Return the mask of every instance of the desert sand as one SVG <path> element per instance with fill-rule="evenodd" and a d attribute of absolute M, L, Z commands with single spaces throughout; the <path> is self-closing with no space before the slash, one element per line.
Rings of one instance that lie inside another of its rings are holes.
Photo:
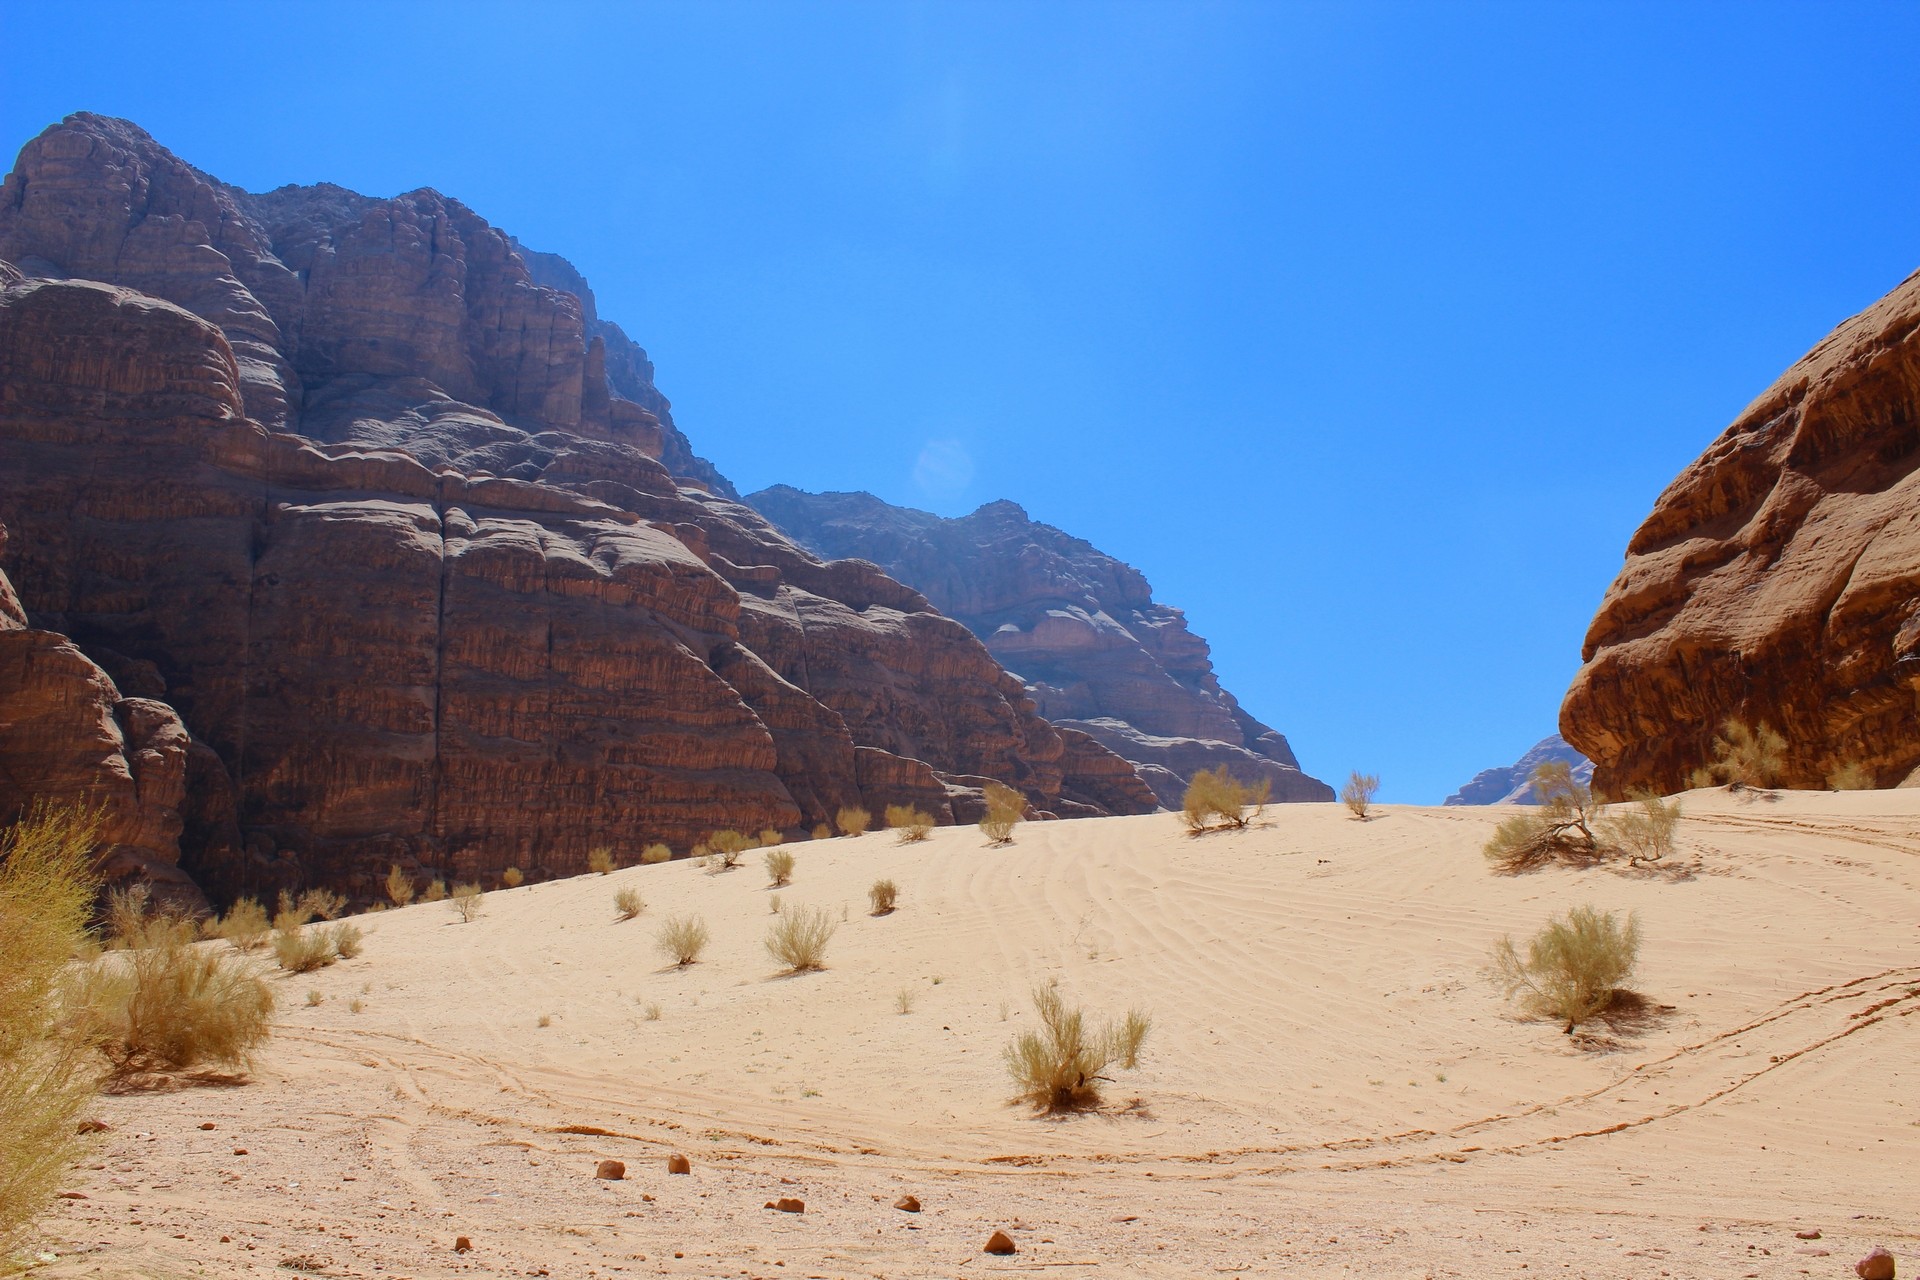
<path fill-rule="evenodd" d="M 47 1223 L 52 1275 L 614 1276 L 942 1277 L 1023 1271 L 1063 1276 L 1843 1276 L 1876 1243 L 1893 1249 L 1906 1276 L 1920 1261 L 1920 790 L 1857 794 L 1690 792 L 1672 866 L 1490 874 L 1478 849 L 1506 809 L 1382 807 L 1365 823 L 1335 805 L 1280 805 L 1248 831 L 1188 839 L 1172 814 L 1022 825 L 1012 847 L 993 849 L 970 827 L 902 847 L 888 833 L 794 845 L 798 870 L 780 900 L 843 915 L 822 972 L 782 977 L 761 943 L 773 913 L 758 856 L 721 875 L 681 862 L 489 893 L 472 924 L 441 902 L 366 915 L 364 955 L 316 974 L 270 978 L 282 1000 L 277 1035 L 246 1082 L 190 1081 L 101 1100 L 102 1143 Z M 1580 902 L 1640 913 L 1639 1018 L 1573 1035 L 1519 1013 L 1482 974 L 1491 943 Z M 1148 1009 L 1155 1020 L 1140 1070 L 1116 1073 L 1104 1111 L 1054 1120 L 1013 1104 L 1001 1050 L 1033 1018 L 1030 989 L 1050 978 L 1093 1013 Z M 652 944 L 662 918 L 691 910 L 714 937 L 700 964 L 668 969 Z M 901 886 L 899 910 L 870 917 L 866 888 L 883 875 Z M 638 886 L 647 912 L 619 923 L 612 896 Z M 981 1253 L 996 1228 L 1014 1238 L 1016 1255 Z M 594 1178 L 603 1158 L 625 1161 L 624 1181 Z M 801 1215 L 762 1207 L 777 1196 L 803 1199 Z"/>

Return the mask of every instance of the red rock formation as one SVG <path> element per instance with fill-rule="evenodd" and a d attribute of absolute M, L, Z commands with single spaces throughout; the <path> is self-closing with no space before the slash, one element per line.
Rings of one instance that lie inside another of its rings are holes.
<path fill-rule="evenodd" d="M 1920 764 L 1920 312 L 1919 274 L 1835 330 L 1764 393 L 1665 491 L 1628 546 L 1626 566 L 1607 593 L 1586 637 L 1583 666 L 1561 709 L 1562 736 L 1595 761 L 1595 785 L 1615 794 L 1640 784 L 1675 791 L 1710 754 L 1711 739 L 1726 718 L 1768 723 L 1788 740 L 1786 786 L 1821 787 L 1836 765 L 1859 762 L 1884 786 L 1896 785 Z"/>
<path fill-rule="evenodd" d="M 574 296 L 536 284 L 505 236 L 434 192 L 379 202 L 332 188 L 287 189 L 257 198 L 217 185 L 123 123 L 78 116 L 33 142 L 0 191 L 0 244 L 26 261 L 31 278 L 0 287 L 0 514 L 19 531 L 14 580 L 28 614 L 180 714 L 188 728 L 180 861 L 219 896 L 304 879 L 369 893 L 393 861 L 463 874 L 578 871 L 593 844 L 688 843 L 717 827 L 792 829 L 825 820 L 840 804 L 915 801 L 950 819 L 974 794 L 966 779 L 1001 778 L 1025 789 L 1036 805 L 1144 811 L 1152 798 L 1117 759 L 1068 747 L 970 634 L 868 564 L 822 564 L 708 483 L 682 487 L 661 463 L 671 427 L 609 390 Z M 140 285 L 166 289 L 176 303 L 120 286 L 123 259 Z"/>
<path fill-rule="evenodd" d="M 1277 801 L 1328 801 L 1333 790 L 1302 772 L 1284 736 L 1247 714 L 1213 674 L 1207 641 L 1189 631 L 1181 611 L 1156 603 L 1144 575 L 1085 542 L 1032 519 L 1014 502 L 993 502 L 959 520 L 894 506 L 866 493 L 811 494 L 777 485 L 747 499 L 786 532 L 823 555 L 868 559 L 919 590 L 942 612 L 968 625 L 1008 670 L 1019 674 L 1040 713 L 1061 729 L 1072 728 L 1132 763 L 1163 804 L 1178 808 L 1190 776 L 1202 769 L 1225 767 L 1245 781 L 1267 780 Z"/>

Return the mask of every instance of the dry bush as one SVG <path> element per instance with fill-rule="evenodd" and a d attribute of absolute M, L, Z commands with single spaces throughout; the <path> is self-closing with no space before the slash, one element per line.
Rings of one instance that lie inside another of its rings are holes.
<path fill-rule="evenodd" d="M 274 1002 L 272 991 L 247 962 L 227 952 L 198 948 L 176 931 L 154 930 L 147 935 L 155 941 L 103 959 L 81 975 L 74 990 L 88 1038 L 107 1059 L 112 1075 L 123 1077 L 165 1071 L 183 1071 L 206 1065 L 249 1069 L 254 1051 L 270 1034 Z"/>
<path fill-rule="evenodd" d="M 1121 1020 L 1096 1033 L 1089 1031 L 1083 1010 L 1068 1006 L 1055 985 L 1037 987 L 1032 995 L 1043 1029 L 1019 1034 L 1005 1052 L 1006 1063 L 1017 1087 L 1017 1098 L 1050 1113 L 1084 1109 L 1100 1103 L 1098 1083 L 1108 1078 L 1101 1074 L 1114 1065 L 1136 1067 L 1151 1020 L 1143 1011 L 1132 1010 Z"/>
<path fill-rule="evenodd" d="M 310 988 L 306 994 L 306 1002 L 309 1007 L 316 1007 L 323 1003 L 325 999 L 324 994 L 318 988 Z"/>
<path fill-rule="evenodd" d="M 331 965 L 340 959 L 358 956 L 363 948 L 363 936 L 357 926 L 347 923 L 316 927 L 306 926 L 300 919 L 301 913 L 296 910 L 283 913 L 275 919 L 273 945 L 278 966 L 288 972 L 303 973 Z"/>
<path fill-rule="evenodd" d="M 688 915 L 675 915 L 663 922 L 656 936 L 656 947 L 676 964 L 682 967 L 696 963 L 709 940 L 709 930 L 699 917 Z"/>
<path fill-rule="evenodd" d="M 652 865 L 670 861 L 672 856 L 670 848 L 664 844 L 657 843 L 648 846 L 643 850 L 640 859 L 643 864 Z"/>
<path fill-rule="evenodd" d="M 389 899 L 394 906 L 401 907 L 408 905 L 414 900 L 416 890 L 412 879 L 396 864 L 391 864 L 390 869 L 385 881 L 385 890 Z"/>
<path fill-rule="evenodd" d="M 770 954 L 793 973 L 822 969 L 825 949 L 837 926 L 825 910 L 817 907 L 802 907 L 784 912 L 766 935 L 765 946 Z"/>
<path fill-rule="evenodd" d="M 447 887 L 445 881 L 440 879 L 434 879 L 430 884 L 423 897 L 424 902 L 435 903 L 445 900 L 448 895 Z"/>
<path fill-rule="evenodd" d="M 1380 783 L 1378 776 L 1352 771 L 1341 792 L 1340 800 L 1358 818 L 1364 821 L 1368 819 L 1373 796 L 1377 793 Z"/>
<path fill-rule="evenodd" d="M 895 1004 L 897 1014 L 904 1015 L 911 1013 L 917 995 L 911 988 L 902 988 L 896 993 Z"/>
<path fill-rule="evenodd" d="M 768 848 L 776 846 L 784 842 L 781 833 L 773 829 L 769 828 L 759 831 L 758 840 L 761 847 Z"/>
<path fill-rule="evenodd" d="M 335 924 L 328 932 L 335 954 L 341 959 L 352 959 L 358 957 L 364 949 L 364 937 L 361 930 L 352 923 L 343 922 Z"/>
<path fill-rule="evenodd" d="M 110 945 L 117 949 L 134 945 L 147 928 L 151 903 L 149 886 L 144 883 L 116 886 L 108 890 L 104 915 L 104 929 Z"/>
<path fill-rule="evenodd" d="M 873 915 L 883 915 L 892 912 L 896 906 L 898 891 L 897 887 L 891 879 L 881 879 L 875 881 L 870 888 L 869 894 Z"/>
<path fill-rule="evenodd" d="M 483 891 L 477 883 L 459 883 L 452 888 L 449 900 L 452 909 L 460 918 L 463 923 L 470 923 L 481 913 Z"/>
<path fill-rule="evenodd" d="M 813 827 L 811 835 L 813 840 L 821 840 L 830 839 L 833 833 L 831 827 L 823 822 Z"/>
<path fill-rule="evenodd" d="M 1857 762 L 1847 762 L 1836 767 L 1826 776 L 1830 789 L 1837 791 L 1874 789 L 1876 785 L 1875 776 L 1867 767 Z"/>
<path fill-rule="evenodd" d="M 635 918 L 645 910 L 645 902 L 636 888 L 626 887 L 617 891 L 614 899 L 618 915 L 618 920 L 623 921 Z"/>
<path fill-rule="evenodd" d="M 1714 762 L 1709 768 L 1714 779 L 1731 785 L 1764 789 L 1773 786 L 1785 769 L 1786 740 L 1763 722 L 1754 728 L 1736 719 L 1729 719 L 1723 724 L 1721 732 L 1713 741 Z"/>
<path fill-rule="evenodd" d="M 25 1243 L 33 1222 L 47 1206 L 85 1146 L 75 1122 L 94 1094 L 96 1079 L 87 1050 L 62 997 L 68 961 L 82 945 L 96 889 L 91 860 L 98 833 L 97 814 L 42 803 L 0 834 L 0 1267 Z"/>
<path fill-rule="evenodd" d="M 612 849 L 607 846 L 595 846 L 587 852 L 587 868 L 589 872 L 604 875 L 611 874 L 616 867 Z"/>
<path fill-rule="evenodd" d="M 771 850 L 765 856 L 764 861 L 772 885 L 778 887 L 790 884 L 795 863 L 794 855 L 790 852 L 783 850 Z"/>
<path fill-rule="evenodd" d="M 1641 865 L 1658 861 L 1673 851 L 1675 830 L 1681 816 L 1681 806 L 1677 800 L 1669 802 L 1650 790 L 1642 788 L 1631 791 L 1629 803 L 1616 807 L 1600 820 L 1599 830 L 1604 844 L 1626 852 L 1630 865 Z"/>
<path fill-rule="evenodd" d="M 725 870 L 737 867 L 744 852 L 755 843 L 744 834 L 733 830 L 723 830 L 713 834 L 706 843 L 709 849 L 719 859 L 719 869 Z"/>
<path fill-rule="evenodd" d="M 1565 1022 L 1568 1035 L 1580 1024 L 1609 1008 L 1634 969 L 1641 940 L 1637 917 L 1630 914 L 1623 926 L 1613 912 L 1602 913 L 1591 907 L 1574 907 L 1564 920 L 1554 918 L 1529 942 L 1523 959 L 1510 936 L 1502 938 L 1494 948 L 1492 974 L 1510 998 L 1518 996 L 1531 1011 Z"/>
<path fill-rule="evenodd" d="M 990 782 L 982 789 L 988 812 L 978 825 L 991 844 L 997 846 L 1011 843 L 1015 825 L 1023 819 L 1026 806 L 1025 797 L 1013 788 L 998 782 Z"/>
<path fill-rule="evenodd" d="M 847 806 L 839 809 L 836 814 L 835 823 L 842 835 L 852 837 L 862 836 L 871 827 L 872 815 L 867 809 L 855 806 Z"/>
<path fill-rule="evenodd" d="M 1717 781 L 1711 768 L 1707 766 L 1697 766 L 1689 772 L 1687 784 L 1688 789 L 1707 789 L 1717 785 Z"/>
<path fill-rule="evenodd" d="M 502 887 L 510 889 L 521 886 L 524 882 L 524 875 L 517 867 L 509 866 L 501 874 L 500 879 Z"/>
<path fill-rule="evenodd" d="M 1237 782 L 1222 765 L 1217 771 L 1201 770 L 1192 776 L 1183 798 L 1182 819 L 1191 835 L 1199 835 L 1210 831 L 1243 828 L 1263 813 L 1271 784 L 1265 780 L 1253 787 Z M 1245 812 L 1250 805 L 1253 809 L 1251 815 Z"/>
<path fill-rule="evenodd" d="M 1505 819 L 1483 848 L 1483 854 L 1498 871 L 1517 873 L 1557 860 L 1590 861 L 1600 856 L 1601 847 L 1593 826 L 1598 807 L 1590 788 L 1572 776 L 1570 767 L 1565 761 L 1549 761 L 1535 768 L 1532 785 L 1538 804 L 1527 812 Z"/>
<path fill-rule="evenodd" d="M 901 844 L 927 840 L 935 826 L 935 818 L 916 807 L 905 805 L 889 805 L 885 814 L 888 828 L 895 831 Z"/>
<path fill-rule="evenodd" d="M 225 940 L 237 950 L 249 952 L 265 944 L 270 928 L 270 923 L 265 909 L 255 898 L 243 897 L 235 902 L 214 927 L 213 935 Z"/>
<path fill-rule="evenodd" d="M 344 895 L 321 888 L 313 888 L 303 892 L 294 905 L 297 910 L 305 911 L 307 919 L 322 919 L 331 920 L 338 917 L 347 904 Z"/>

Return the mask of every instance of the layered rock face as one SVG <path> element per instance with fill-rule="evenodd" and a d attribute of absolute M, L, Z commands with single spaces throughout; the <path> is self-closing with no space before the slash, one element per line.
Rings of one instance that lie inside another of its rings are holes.
<path fill-rule="evenodd" d="M 1534 771 L 1542 764 L 1557 761 L 1568 764 L 1573 778 L 1582 783 L 1591 783 L 1593 764 L 1556 734 L 1538 743 L 1511 765 L 1483 770 L 1443 801 L 1443 805 L 1538 804 L 1531 782 Z"/>
<path fill-rule="evenodd" d="M 1667 488 L 1629 544 L 1626 565 L 1607 593 L 1584 641 L 1584 664 L 1562 705 L 1561 734 L 1595 762 L 1595 783 L 1613 795 L 1636 785 L 1671 791 L 1686 787 L 1689 772 L 1709 759 L 1715 732 L 1728 717 L 1771 725 L 1788 740 L 1784 785 L 1816 788 L 1841 763 L 1861 763 L 1882 786 L 1895 785 L 1920 766 L 1920 304 L 1920 274 L 1838 328 L 1782 376 Z"/>
<path fill-rule="evenodd" d="M 1042 714 L 1059 727 L 1077 729 L 1135 765 L 1163 805 L 1177 809 L 1192 773 L 1223 766 L 1245 781 L 1267 780 L 1276 801 L 1332 800 L 1332 789 L 1302 772 L 1284 736 L 1247 714 L 1215 678 L 1206 641 L 1188 630 L 1182 611 L 1154 602 L 1148 581 L 1136 570 L 1051 526 L 1034 521 L 1014 502 L 993 502 L 958 520 L 895 506 L 866 493 L 813 494 L 777 485 L 746 499 L 784 531 L 822 555 L 867 559 L 924 593 L 940 611 L 965 623 L 1009 670 L 1018 674 Z"/>
<path fill-rule="evenodd" d="M 799 829 L 828 819 L 840 804 L 920 803 L 945 820 L 971 819 L 984 778 L 1019 786 L 1042 813 L 1146 812 L 1153 797 L 1121 760 L 1051 727 L 969 631 L 869 564 L 821 562 L 734 500 L 659 413 L 611 386 L 607 343 L 574 295 L 539 284 L 506 236 L 432 191 L 380 201 L 326 186 L 246 196 L 190 168 L 127 123 L 79 115 L 32 141 L 0 190 L 0 251 L 23 268 L 0 276 L 0 515 L 15 531 L 6 561 L 28 620 L 66 636 L 135 698 L 178 713 L 184 758 L 179 863 L 217 897 L 305 882 L 369 893 L 390 864 L 461 876 L 579 871 L 592 845 L 688 844 L 718 827 Z M 645 363 L 627 343 L 629 388 Z"/>

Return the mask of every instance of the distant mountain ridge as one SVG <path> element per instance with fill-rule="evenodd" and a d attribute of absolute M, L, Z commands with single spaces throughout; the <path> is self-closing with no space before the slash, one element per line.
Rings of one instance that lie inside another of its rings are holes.
<path fill-rule="evenodd" d="M 1443 805 L 1537 804 L 1531 785 L 1532 773 L 1542 764 L 1552 761 L 1562 761 L 1570 765 L 1574 779 L 1590 784 L 1593 768 L 1592 763 L 1556 733 L 1539 742 L 1512 765 L 1483 770 L 1443 801 Z"/>

